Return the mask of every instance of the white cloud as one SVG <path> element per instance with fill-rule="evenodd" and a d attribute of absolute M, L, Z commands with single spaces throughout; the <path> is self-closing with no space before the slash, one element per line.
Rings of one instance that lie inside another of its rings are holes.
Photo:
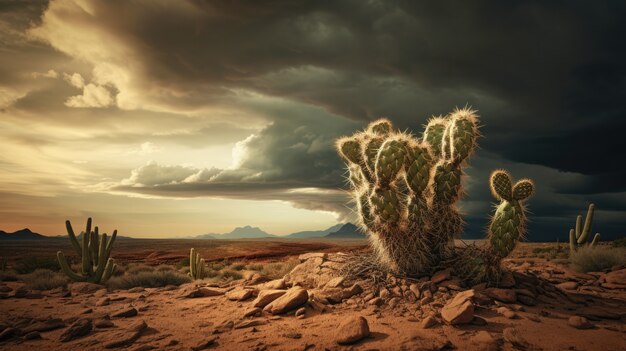
<path fill-rule="evenodd" d="M 111 92 L 106 87 L 97 85 L 92 83 L 89 83 L 83 87 L 83 91 L 82 95 L 71 96 L 66 100 L 65 105 L 69 107 L 82 108 L 99 108 L 108 107 L 114 105 L 115 100 Z M 79 82 L 74 82 L 78 84 Z"/>
<path fill-rule="evenodd" d="M 73 86 L 80 89 L 84 88 L 85 84 L 84 79 L 79 73 L 75 73 L 71 75 L 66 73 L 64 73 L 64 80 L 71 84 Z"/>
<path fill-rule="evenodd" d="M 59 74 L 55 70 L 51 69 L 46 72 L 32 72 L 31 75 L 34 79 L 40 78 L 58 78 Z"/>

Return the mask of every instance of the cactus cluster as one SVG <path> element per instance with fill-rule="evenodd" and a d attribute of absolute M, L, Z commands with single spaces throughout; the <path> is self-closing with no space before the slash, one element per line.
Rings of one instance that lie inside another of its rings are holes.
<path fill-rule="evenodd" d="M 205 260 L 201 258 L 198 252 L 194 248 L 190 248 L 190 269 L 189 274 L 193 280 L 203 279 L 205 276 Z"/>
<path fill-rule="evenodd" d="M 361 226 L 368 235 L 380 262 L 393 271 L 411 275 L 427 273 L 437 268 L 453 254 L 454 240 L 463 230 L 464 222 L 456 205 L 464 194 L 462 186 L 463 169 L 476 148 L 479 135 L 476 111 L 466 108 L 457 109 L 447 116 L 430 119 L 421 137 L 417 138 L 410 134 L 395 131 L 390 121 L 383 118 L 370 123 L 366 129 L 351 136 L 340 138 L 336 144 L 338 152 L 348 166 L 351 192 L 356 203 Z M 500 171 L 491 176 L 492 192 L 500 202 L 489 228 L 490 247 L 486 250 L 490 255 L 502 257 L 508 253 L 523 234 L 525 225 L 524 207 L 521 202 L 532 194 L 533 184 L 528 180 L 522 180 L 513 185 L 508 173 Z"/>
<path fill-rule="evenodd" d="M 81 269 L 80 273 L 75 273 L 70 267 L 62 251 L 57 251 L 57 258 L 63 272 L 73 281 L 88 282 L 99 284 L 104 284 L 111 276 L 117 267 L 114 261 L 110 256 L 113 244 L 117 235 L 117 229 L 112 234 L 109 241 L 106 233 L 100 234 L 97 225 L 92 231 L 92 219 L 88 218 L 85 231 L 81 233 L 82 237 L 80 243 L 76 236 L 69 220 L 66 221 L 66 227 L 71 244 L 75 251 L 81 258 Z"/>
<path fill-rule="evenodd" d="M 582 215 L 578 215 L 576 220 L 575 229 L 570 229 L 569 235 L 570 253 L 575 252 L 578 248 L 582 246 L 589 245 L 593 247 L 599 242 L 600 238 L 600 234 L 598 233 L 595 234 L 592 241 L 588 244 L 589 233 L 590 235 L 594 214 L 595 206 L 593 203 L 589 205 L 584 224 L 583 227 L 582 219 Z"/>

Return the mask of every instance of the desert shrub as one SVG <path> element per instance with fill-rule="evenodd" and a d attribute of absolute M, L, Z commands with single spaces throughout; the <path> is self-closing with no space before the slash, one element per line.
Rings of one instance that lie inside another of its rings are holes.
<path fill-rule="evenodd" d="M 3 270 L 5 271 L 0 271 L 0 281 L 18 281 L 18 277 L 15 271 L 9 270 Z"/>
<path fill-rule="evenodd" d="M 611 245 L 616 248 L 626 248 L 626 237 L 616 240 L 614 240 Z"/>
<path fill-rule="evenodd" d="M 236 270 L 236 271 L 240 271 L 246 268 L 246 265 L 243 263 L 235 263 L 231 265 L 230 268 Z"/>
<path fill-rule="evenodd" d="M 31 273 L 38 269 L 46 269 L 52 271 L 59 271 L 60 267 L 58 263 L 56 258 L 52 257 L 40 257 L 30 256 L 22 259 L 16 262 L 14 269 L 18 274 L 26 274 Z"/>
<path fill-rule="evenodd" d="M 189 267 L 190 263 L 190 261 L 189 257 L 186 257 L 182 259 L 177 265 L 178 268 L 187 267 Z"/>
<path fill-rule="evenodd" d="M 68 285 L 69 280 L 63 273 L 57 272 L 45 269 L 37 269 L 31 273 L 22 275 L 20 277 L 26 284 L 28 288 L 36 290 L 49 290 Z"/>
<path fill-rule="evenodd" d="M 246 269 L 254 271 L 262 271 L 263 267 L 263 265 L 261 264 L 249 264 L 251 265 L 247 265 Z"/>
<path fill-rule="evenodd" d="M 126 266 L 117 265 L 114 271 L 112 272 L 112 276 L 121 276 L 125 274 L 126 272 Z"/>
<path fill-rule="evenodd" d="M 142 264 L 129 264 L 126 270 L 126 274 L 133 275 L 144 272 L 150 272 L 154 271 L 154 267 L 148 265 Z"/>
<path fill-rule="evenodd" d="M 598 246 L 583 246 L 570 254 L 570 261 L 574 269 L 580 272 L 599 272 L 617 265 L 626 264 L 626 249 L 622 248 L 614 248 Z"/>
<path fill-rule="evenodd" d="M 179 269 L 178 270 L 179 273 L 186 274 L 188 275 L 190 272 L 190 267 L 186 266 L 188 267 L 183 267 Z"/>
<path fill-rule="evenodd" d="M 533 256 L 549 259 L 564 258 L 568 258 L 568 250 L 565 250 L 558 242 L 556 246 L 540 247 L 532 249 Z"/>
<path fill-rule="evenodd" d="M 161 264 L 155 268 L 155 270 L 160 272 L 167 271 L 171 271 L 175 270 L 175 267 L 171 266 L 172 265 Z"/>
<path fill-rule="evenodd" d="M 136 287 L 152 288 L 170 285 L 175 285 L 177 286 L 191 281 L 190 277 L 177 272 L 173 270 L 168 270 L 166 271 L 144 271 L 134 274 L 129 274 L 128 271 L 125 275 L 117 277 L 112 277 L 106 284 L 109 289 L 120 289 L 124 290 Z"/>
<path fill-rule="evenodd" d="M 268 263 L 263 266 L 261 273 L 271 279 L 275 279 L 282 278 L 286 274 L 290 272 L 300 261 L 296 259 L 289 259 L 291 260 L 276 262 Z"/>
<path fill-rule="evenodd" d="M 231 269 L 223 269 L 218 276 L 222 279 L 220 280 L 226 280 L 226 281 L 242 279 L 243 275 L 239 272 L 235 270 Z"/>

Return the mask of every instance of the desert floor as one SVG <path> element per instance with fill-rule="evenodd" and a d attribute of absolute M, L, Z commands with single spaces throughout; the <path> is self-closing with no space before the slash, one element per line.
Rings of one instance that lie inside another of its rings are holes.
<path fill-rule="evenodd" d="M 202 280 L 175 286 L 110 290 L 89 283 L 71 283 L 68 287 L 41 291 L 26 288 L 21 281 L 0 282 L 3 297 L 0 301 L 0 350 L 100 350 L 104 349 L 155 350 L 345 350 L 626 350 L 626 268 L 614 267 L 612 271 L 586 274 L 576 273 L 569 269 L 564 259 L 544 256 L 542 248 L 549 248 L 555 244 L 521 244 L 505 265 L 512 272 L 505 287 L 495 289 L 482 286 L 465 287 L 446 270 L 417 280 L 388 277 L 379 283 L 356 279 L 345 279 L 340 275 L 341 265 L 353 256 L 352 252 L 365 253 L 365 241 L 322 241 L 310 240 L 283 242 L 246 240 L 239 242 L 198 244 L 155 241 L 153 246 L 120 240 L 114 257 L 120 261 L 154 264 L 173 264 L 186 256 L 189 247 L 196 246 L 205 258 L 218 260 L 225 257 L 262 265 L 272 262 L 294 261 L 298 264 L 282 277 L 265 277 L 257 271 L 241 270 L 242 278 L 223 282 Z M 11 249 L 1 245 L 2 254 L 7 256 L 56 251 L 55 247 L 30 249 L 16 245 Z"/>

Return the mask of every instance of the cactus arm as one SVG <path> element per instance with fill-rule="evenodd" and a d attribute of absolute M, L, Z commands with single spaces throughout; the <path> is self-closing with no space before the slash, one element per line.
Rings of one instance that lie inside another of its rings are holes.
<path fill-rule="evenodd" d="M 203 279 L 205 275 L 205 261 L 204 259 L 200 259 L 199 264 L 199 266 L 197 270 L 198 272 L 198 279 Z"/>
<path fill-rule="evenodd" d="M 97 266 L 98 262 L 99 239 L 98 229 L 97 225 L 94 230 L 94 231 L 91 232 L 90 239 L 90 251 L 91 263 L 92 267 L 93 267 Z"/>
<path fill-rule="evenodd" d="M 577 248 L 576 233 L 574 229 L 570 229 L 569 234 L 569 242 L 570 252 L 572 252 L 576 251 Z"/>
<path fill-rule="evenodd" d="M 191 248 L 190 253 L 190 274 L 193 279 L 197 278 L 196 277 L 196 256 L 195 249 L 193 248 Z"/>
<path fill-rule="evenodd" d="M 82 276 L 79 275 L 72 271 L 64 255 L 61 251 L 57 251 L 57 258 L 60 266 L 62 270 L 68 277 L 74 281 L 85 281 L 86 279 Z"/>
<path fill-rule="evenodd" d="M 117 266 L 114 262 L 110 257 L 107 261 L 103 274 L 100 280 L 100 283 L 106 283 L 110 278 L 115 270 Z"/>
<path fill-rule="evenodd" d="M 74 249 L 78 255 L 82 255 L 82 250 L 80 245 L 77 239 L 73 229 L 69 220 L 66 220 L 66 227 L 71 244 Z"/>
<path fill-rule="evenodd" d="M 93 282 L 99 283 L 102 279 L 103 274 L 105 270 L 105 265 L 108 263 L 105 255 L 106 251 L 106 237 L 107 233 L 102 235 L 102 240 L 99 241 L 98 254 L 99 260 L 97 263 L 96 269 L 94 273 Z"/>
<path fill-rule="evenodd" d="M 595 207 L 594 204 L 590 204 L 587 213 L 585 220 L 583 229 L 581 235 L 578 239 L 578 244 L 582 244 L 586 242 L 591 230 L 592 221 L 593 221 L 594 211 Z"/>
<path fill-rule="evenodd" d="M 115 242 L 117 235 L 117 230 L 114 230 L 109 241 L 107 245 L 106 252 L 105 256 L 107 257 L 105 258 L 110 258 L 111 253 L 113 244 Z"/>
<path fill-rule="evenodd" d="M 575 238 L 577 239 L 581 236 L 582 224 L 582 215 L 578 215 L 576 219 L 575 232 Z"/>
<path fill-rule="evenodd" d="M 83 232 L 82 243 L 82 252 L 81 256 L 82 262 L 82 271 L 83 275 L 90 275 L 91 273 L 91 261 L 89 251 L 89 242 L 90 232 L 85 232 L 84 234 Z"/>
<path fill-rule="evenodd" d="M 595 247 L 598 242 L 599 242 L 600 238 L 600 234 L 598 233 L 597 232 L 594 236 L 594 237 L 590 245 L 593 247 Z"/>

